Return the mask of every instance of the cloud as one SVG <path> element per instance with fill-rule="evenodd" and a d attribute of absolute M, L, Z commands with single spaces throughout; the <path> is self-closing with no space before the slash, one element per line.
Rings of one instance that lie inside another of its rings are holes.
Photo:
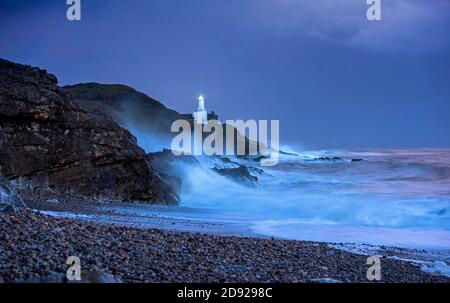
<path fill-rule="evenodd" d="M 382 6 L 382 21 L 369 21 L 366 17 L 368 6 L 365 0 L 318 0 L 314 1 L 294 0 L 267 0 L 259 10 L 262 14 L 261 18 L 270 26 L 289 31 L 295 31 L 306 36 L 326 41 L 343 44 L 347 46 L 384 53 L 401 52 L 417 54 L 444 51 L 450 49 L 450 42 L 447 32 L 450 27 L 450 0 L 381 0 Z"/>
<path fill-rule="evenodd" d="M 0 17 L 4 18 L 9 16 L 13 16 L 26 11 L 35 10 L 41 9 L 49 6 L 53 6 L 58 4 L 65 5 L 65 1 L 53 0 L 28 1 L 7 0 L 2 0 L 0 3 Z"/>

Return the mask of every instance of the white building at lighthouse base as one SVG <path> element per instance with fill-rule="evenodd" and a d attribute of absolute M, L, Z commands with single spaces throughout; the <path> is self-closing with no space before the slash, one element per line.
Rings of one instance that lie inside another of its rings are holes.
<path fill-rule="evenodd" d="M 205 101 L 203 96 L 201 96 L 198 98 L 199 102 L 198 110 L 193 113 L 194 122 L 198 124 L 207 124 L 208 122 L 208 115 L 207 111 L 205 107 Z"/>

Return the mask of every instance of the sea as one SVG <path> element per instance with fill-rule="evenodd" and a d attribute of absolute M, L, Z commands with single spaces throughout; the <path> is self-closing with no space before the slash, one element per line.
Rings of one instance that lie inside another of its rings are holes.
<path fill-rule="evenodd" d="M 184 172 L 183 186 L 180 206 L 167 208 L 142 205 L 132 205 L 114 206 L 116 213 L 127 214 L 127 223 L 134 221 L 145 227 L 146 223 L 154 221 L 155 217 L 177 220 L 184 223 L 187 231 L 193 222 L 219 223 L 218 229 L 223 228 L 222 233 L 244 229 L 255 235 L 282 239 L 327 242 L 339 248 L 359 253 L 376 254 L 380 247 L 396 247 L 418 252 L 416 256 L 405 255 L 407 259 L 413 258 L 422 265 L 423 270 L 437 270 L 442 274 L 450 275 L 450 200 L 450 149 L 373 149 L 369 150 L 338 150 L 298 151 L 281 155 L 278 165 L 271 167 L 257 167 L 264 171 L 251 171 L 258 179 L 258 183 L 253 185 L 233 180 L 215 173 L 210 168 L 219 165 L 207 157 L 198 157 L 201 167 L 180 167 Z M 234 162 L 251 167 L 258 165 L 253 161 L 235 158 Z"/>

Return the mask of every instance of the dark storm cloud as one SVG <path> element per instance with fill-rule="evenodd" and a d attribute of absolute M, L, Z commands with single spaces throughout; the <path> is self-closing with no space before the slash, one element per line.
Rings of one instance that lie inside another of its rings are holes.
<path fill-rule="evenodd" d="M 450 86 L 450 55 L 448 33 L 450 14 L 448 0 L 383 0 L 383 21 L 371 24 L 365 17 L 367 6 L 364 0 L 329 1 L 273 0 L 135 0 L 131 1 L 83 0 L 82 22 L 70 22 L 65 19 L 66 0 L 44 1 L 1 1 L 3 16 L 0 20 L 0 56 L 18 62 L 41 66 L 56 74 L 63 84 L 91 81 L 128 84 L 157 98 L 180 112 L 190 112 L 195 106 L 197 94 L 206 95 L 207 107 L 220 113 L 222 119 L 280 119 L 281 141 L 315 147 L 450 146 Z"/>

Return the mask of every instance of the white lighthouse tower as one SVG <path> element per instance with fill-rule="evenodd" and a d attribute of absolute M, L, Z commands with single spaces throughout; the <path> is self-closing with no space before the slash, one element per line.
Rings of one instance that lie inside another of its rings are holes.
<path fill-rule="evenodd" d="M 199 103 L 198 105 L 198 109 L 193 114 L 193 116 L 195 123 L 200 124 L 207 124 L 208 120 L 208 116 L 207 111 L 205 107 L 205 100 L 203 96 L 201 94 L 198 98 Z"/>

